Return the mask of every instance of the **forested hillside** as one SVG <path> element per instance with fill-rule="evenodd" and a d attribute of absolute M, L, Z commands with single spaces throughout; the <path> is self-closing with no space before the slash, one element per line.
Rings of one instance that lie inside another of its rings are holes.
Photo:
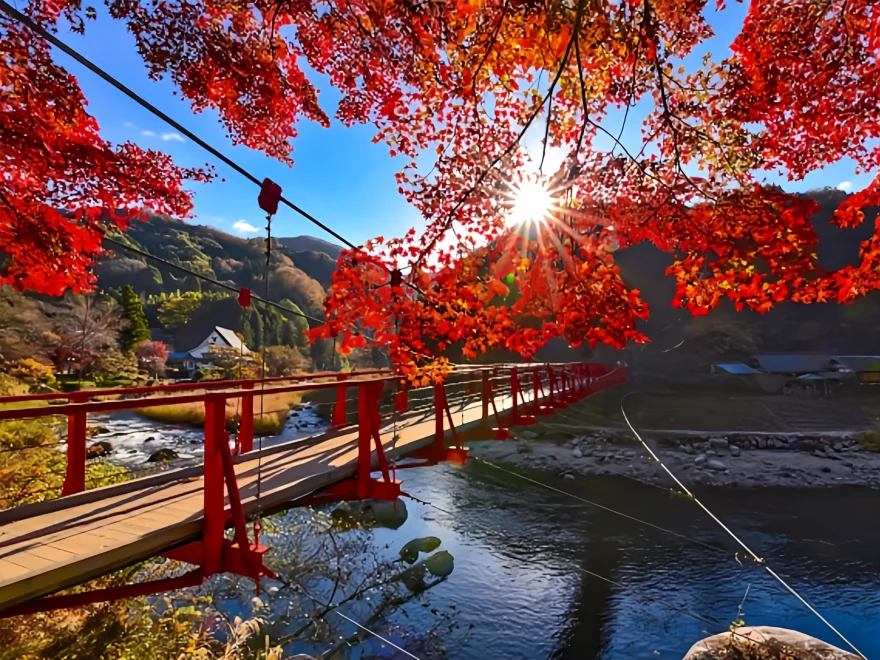
<path fill-rule="evenodd" d="M 209 226 L 191 224 L 165 216 L 151 215 L 146 222 L 133 222 L 120 240 L 153 255 L 215 279 L 240 287 L 251 288 L 262 295 L 265 287 L 265 242 L 263 238 L 245 239 L 236 237 Z M 323 313 L 324 288 L 329 285 L 335 257 L 308 250 L 290 250 L 284 244 L 274 240 L 269 270 L 269 298 L 277 301 L 288 299 L 310 316 L 321 317 Z M 101 289 L 115 289 L 130 283 L 140 295 L 157 295 L 163 292 L 210 290 L 210 285 L 205 285 L 196 278 L 183 275 L 161 264 L 147 263 L 147 259 L 108 244 L 114 251 L 102 259 L 95 270 Z M 311 243 L 304 240 L 312 237 L 298 237 L 289 244 L 310 247 L 322 243 L 313 238 Z"/>

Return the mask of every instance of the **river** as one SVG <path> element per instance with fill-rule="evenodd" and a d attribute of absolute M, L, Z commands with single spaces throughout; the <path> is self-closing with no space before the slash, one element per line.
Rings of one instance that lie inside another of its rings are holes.
<path fill-rule="evenodd" d="M 395 640 L 397 626 L 417 636 L 432 626 L 435 609 L 456 610 L 459 625 L 441 635 L 442 653 L 422 656 L 460 660 L 490 660 L 496 658 L 680 658 L 695 641 L 728 628 L 741 607 L 746 625 L 771 625 L 797 629 L 843 647 L 843 643 L 765 571 L 744 559 L 738 563 L 732 541 L 692 502 L 669 491 L 619 477 L 580 477 L 564 480 L 544 471 L 522 472 L 535 479 L 667 529 L 686 538 L 655 529 L 525 481 L 474 460 L 463 467 L 444 465 L 397 472 L 405 491 L 433 506 L 407 500 L 408 521 L 397 530 L 376 529 L 374 541 L 377 552 L 393 554 L 411 538 L 434 535 L 455 558 L 455 569 L 449 579 L 429 591 L 430 607 L 414 607 L 393 615 L 377 632 Z M 698 493 L 717 514 L 870 658 L 880 656 L 880 533 L 874 517 L 880 505 L 880 491 L 865 489 L 715 489 Z M 108 421 L 114 433 L 127 424 L 126 451 L 134 448 L 131 429 L 157 437 L 157 428 L 148 421 L 119 418 Z M 183 430 L 161 434 L 185 455 L 197 456 L 199 431 Z M 285 432 L 284 440 L 319 431 L 320 426 L 307 410 Z M 362 657 L 401 657 L 374 640 L 362 645 Z M 130 453 L 119 452 L 114 460 L 121 463 Z"/>

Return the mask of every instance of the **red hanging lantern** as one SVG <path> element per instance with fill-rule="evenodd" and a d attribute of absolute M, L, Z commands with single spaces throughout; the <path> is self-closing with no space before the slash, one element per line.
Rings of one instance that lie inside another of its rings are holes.
<path fill-rule="evenodd" d="M 279 201 L 280 201 L 282 190 L 280 186 L 269 179 L 265 178 L 262 184 L 260 193 L 258 197 L 258 203 L 261 209 L 271 216 L 277 213 Z"/>
<path fill-rule="evenodd" d="M 247 288 L 241 288 L 238 298 L 238 303 L 241 307 L 245 308 L 249 308 L 251 305 L 251 290 Z"/>

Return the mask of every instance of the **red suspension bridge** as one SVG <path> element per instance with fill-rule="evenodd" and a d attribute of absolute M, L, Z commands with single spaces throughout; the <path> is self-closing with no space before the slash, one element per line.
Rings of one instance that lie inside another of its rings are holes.
<path fill-rule="evenodd" d="M 57 414 L 67 416 L 67 461 L 62 497 L 0 510 L 0 617 L 47 611 L 195 586 L 214 573 L 229 572 L 255 579 L 272 574 L 264 565 L 257 523 L 251 541 L 246 524 L 265 514 L 303 505 L 362 499 L 394 500 L 404 494 L 395 471 L 447 461 L 463 463 L 469 458 L 464 437 L 509 439 L 509 426 L 524 425 L 603 388 L 626 380 L 625 368 L 596 364 L 532 364 L 456 368 L 445 384 L 412 390 L 404 389 L 390 372 L 378 370 L 210 383 L 0 397 L 0 407 L 13 403 L 30 407 L 0 411 L 0 420 L 30 419 Z M 205 408 L 203 465 L 171 470 L 100 488 L 86 489 L 87 415 L 166 405 L 202 403 Z M 322 391 L 335 393 L 330 430 L 322 435 L 254 450 L 254 398 L 261 395 Z M 64 595 L 51 595 L 159 554 L 194 565 L 193 571 L 179 577 Z M 226 428 L 226 407 L 229 400 L 240 404 L 241 420 L 233 446 Z M 356 415 L 349 411 L 350 391 L 356 394 Z M 110 395 L 126 397 L 113 400 L 92 400 Z M 226 528 L 233 528 L 232 540 L 226 537 Z M 462 391 L 449 397 L 454 387 Z"/>

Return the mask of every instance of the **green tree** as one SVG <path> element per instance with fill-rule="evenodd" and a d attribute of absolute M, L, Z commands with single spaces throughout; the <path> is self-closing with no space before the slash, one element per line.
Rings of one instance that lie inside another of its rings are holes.
<path fill-rule="evenodd" d="M 244 317 L 242 324 L 241 334 L 245 345 L 249 348 L 253 349 L 255 346 L 255 337 L 253 328 L 247 317 Z"/>
<path fill-rule="evenodd" d="M 202 303 L 202 296 L 197 293 L 188 292 L 182 295 L 177 295 L 170 298 L 161 304 L 158 310 L 158 318 L 163 327 L 168 328 L 174 328 L 184 325 L 189 322 L 190 316 Z"/>
<path fill-rule="evenodd" d="M 294 313 L 288 314 L 284 314 L 292 328 L 283 330 L 286 338 L 294 337 L 292 343 L 282 339 L 283 344 L 294 346 L 301 349 L 308 347 L 309 343 L 308 338 L 306 334 L 309 329 L 308 321 L 302 315 L 302 310 L 294 303 L 288 299 L 285 299 L 279 304 Z"/>
<path fill-rule="evenodd" d="M 141 342 L 150 339 L 151 335 L 147 325 L 143 303 L 131 285 L 127 285 L 121 290 L 119 299 L 122 315 L 126 323 L 120 334 L 120 348 L 124 351 L 130 351 Z"/>
<path fill-rule="evenodd" d="M 303 356 L 297 349 L 287 346 L 269 346 L 264 349 L 262 356 L 264 358 L 267 370 L 269 376 L 282 376 L 291 375 L 308 371 L 311 365 L 309 359 Z"/>
<path fill-rule="evenodd" d="M 249 347 L 255 350 L 260 350 L 264 344 L 265 334 L 264 332 L 265 328 L 263 317 L 259 310 L 253 307 L 250 315 L 251 321 L 251 325 L 253 332 L 253 343 L 247 342 Z"/>

